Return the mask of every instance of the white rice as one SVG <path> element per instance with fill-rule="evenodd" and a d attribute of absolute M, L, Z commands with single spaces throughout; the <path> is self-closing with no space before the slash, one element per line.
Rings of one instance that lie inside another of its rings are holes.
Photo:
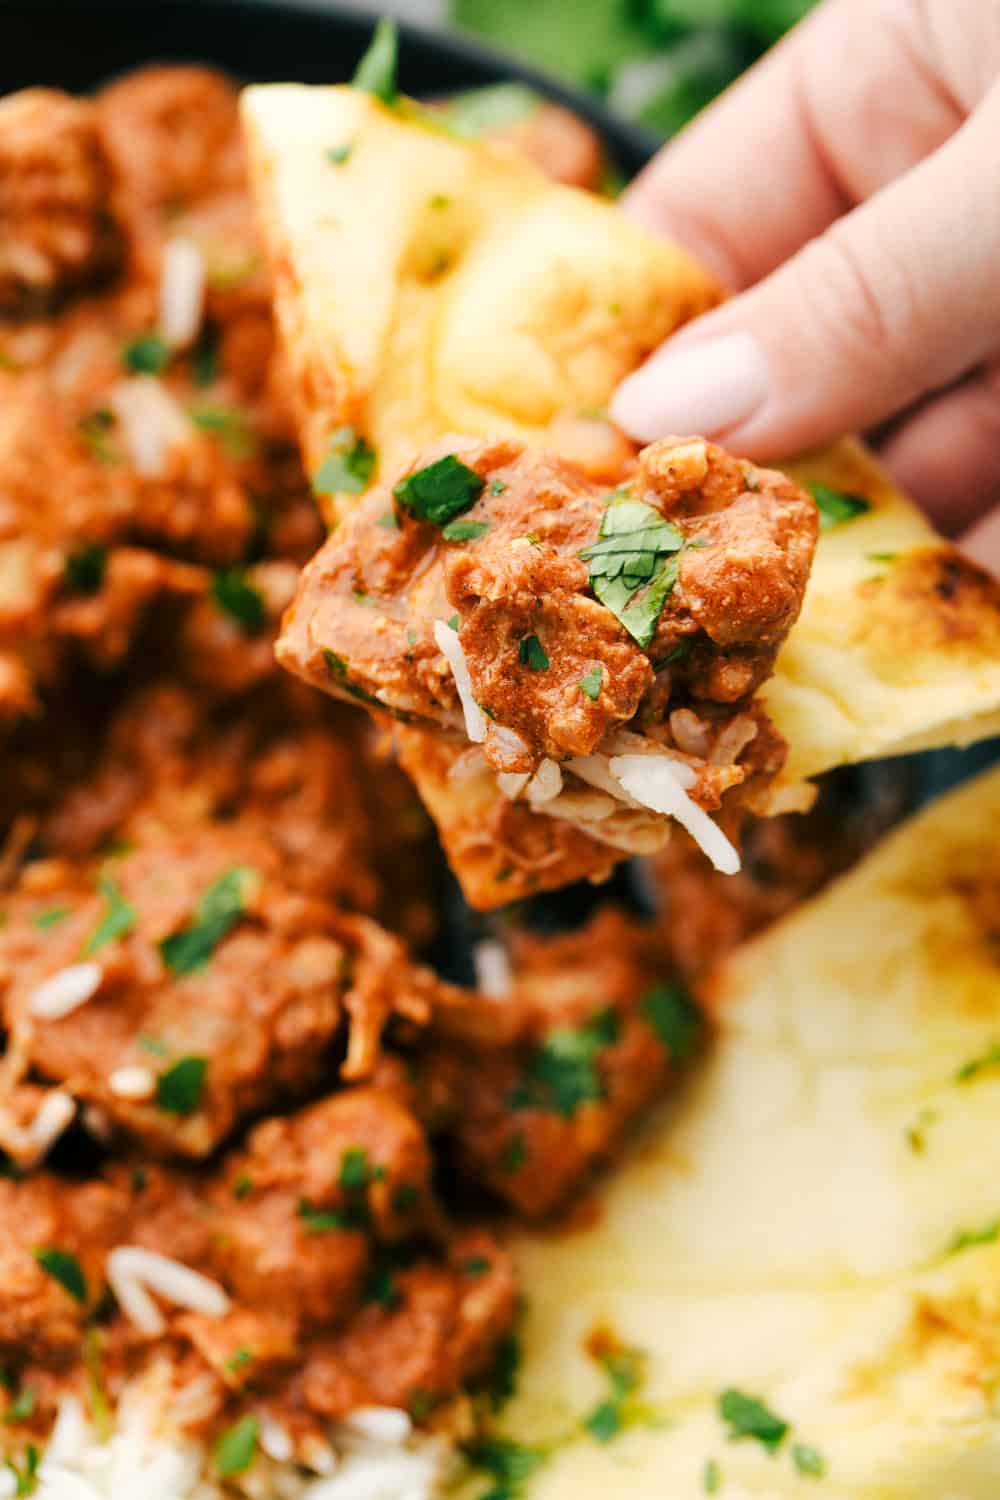
<path fill-rule="evenodd" d="M 210 1316 L 222 1316 L 229 1310 L 230 1300 L 220 1285 L 179 1262 L 141 1247 L 121 1246 L 108 1253 L 106 1264 L 108 1281 L 122 1310 L 142 1332 L 156 1337 L 166 1329 L 164 1320 L 150 1293 L 150 1289 L 170 1303 Z"/>
<path fill-rule="evenodd" d="M 474 744 L 482 743 L 486 739 L 487 725 L 486 717 L 474 699 L 471 679 L 464 652 L 456 632 L 445 621 L 436 621 L 434 625 L 434 637 L 436 643 L 448 662 L 454 676 L 463 712 L 467 737 Z"/>
<path fill-rule="evenodd" d="M 206 278 L 205 259 L 198 245 L 188 238 L 177 236 L 168 241 L 164 249 L 159 296 L 159 328 L 166 343 L 173 349 L 182 349 L 194 342 L 200 330 L 204 313 Z"/>
<path fill-rule="evenodd" d="M 67 1092 L 55 1088 L 45 1095 L 32 1121 L 25 1128 L 16 1123 L 5 1110 L 0 1110 L 0 1146 L 19 1167 L 30 1169 L 38 1165 L 75 1117 L 77 1105 L 75 1099 Z"/>
<path fill-rule="evenodd" d="M 553 760 L 547 758 L 542 760 L 536 771 L 525 788 L 525 795 L 534 807 L 541 806 L 557 798 L 562 790 L 563 780 L 559 765 Z"/>
<path fill-rule="evenodd" d="M 193 435 L 193 428 L 184 410 L 159 380 L 150 375 L 140 375 L 119 382 L 108 395 L 108 402 L 120 424 L 131 459 L 139 473 L 151 477 L 162 476 L 170 449 L 190 443 Z"/>
<path fill-rule="evenodd" d="M 211 1479 L 211 1459 L 204 1445 L 189 1438 L 159 1431 L 148 1389 L 137 1385 L 122 1398 L 115 1432 L 109 1442 L 101 1442 L 89 1426 L 80 1403 L 73 1396 L 65 1399 L 39 1468 L 38 1500 L 221 1500 L 235 1492 L 256 1500 L 434 1500 L 450 1452 L 442 1439 L 415 1433 L 405 1412 L 372 1407 L 329 1429 L 329 1445 L 317 1440 L 316 1449 L 328 1454 L 329 1472 L 319 1475 L 309 1458 L 322 1456 L 301 1451 L 287 1457 L 269 1456 L 270 1419 L 260 1415 L 260 1450 L 247 1473 L 222 1485 Z M 0 1495 L 14 1493 L 12 1483 Z"/>
<path fill-rule="evenodd" d="M 638 802 L 656 812 L 673 818 L 683 826 L 707 856 L 717 870 L 728 875 L 736 874 L 742 868 L 739 852 L 709 815 L 689 796 L 686 788 L 694 784 L 697 776 L 689 766 L 664 756 L 633 754 L 613 757 L 608 762 L 609 770 L 628 794 Z"/>
<path fill-rule="evenodd" d="M 63 1019 L 84 1004 L 96 994 L 102 982 L 103 973 L 100 965 L 92 960 L 67 967 L 57 972 L 35 989 L 28 1001 L 28 1010 L 35 1017 L 47 1020 Z"/>
<path fill-rule="evenodd" d="M 151 1070 L 142 1066 L 123 1066 L 112 1071 L 108 1081 L 110 1091 L 118 1097 L 131 1100 L 145 1100 L 152 1097 L 156 1089 L 156 1079 Z"/>
<path fill-rule="evenodd" d="M 511 994 L 513 979 L 512 967 L 506 948 L 503 943 L 495 939 L 486 939 L 473 946 L 472 955 L 477 988 L 482 994 L 491 998 L 503 998 Z"/>

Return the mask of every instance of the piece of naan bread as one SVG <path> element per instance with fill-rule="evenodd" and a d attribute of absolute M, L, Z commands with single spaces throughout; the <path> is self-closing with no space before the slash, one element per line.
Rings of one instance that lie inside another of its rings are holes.
<path fill-rule="evenodd" d="M 719 299 L 720 289 L 685 252 L 648 236 L 606 200 L 550 182 L 510 147 L 455 139 L 421 119 L 415 106 L 389 107 L 349 87 L 274 85 L 249 88 L 242 96 L 255 191 L 275 278 L 275 296 L 308 465 L 319 468 L 332 430 L 350 426 L 376 450 L 375 478 L 392 478 L 425 447 L 447 435 L 508 436 L 542 446 L 558 413 L 605 406 L 617 383 L 675 328 Z M 856 443 L 849 442 L 790 467 L 796 477 L 859 495 L 871 508 L 821 535 L 804 610 L 761 697 L 790 750 L 783 780 L 790 785 L 840 764 L 953 742 L 967 743 L 1000 729 L 1000 588 L 942 540 Z M 472 902 L 487 907 L 586 873 L 600 877 L 624 851 L 590 838 L 587 828 L 540 829 L 532 842 L 544 847 L 545 872 L 498 847 L 484 854 L 482 808 L 495 798 L 486 782 L 464 796 L 442 769 L 442 756 L 421 752 L 412 730 L 406 760 Z M 355 497 L 334 495 L 331 520 Z M 480 837 L 466 865 L 459 851 L 472 847 L 476 819 Z"/>
<path fill-rule="evenodd" d="M 852 873 L 730 960 L 709 984 L 718 1035 L 685 1097 L 655 1124 L 604 1188 L 592 1227 L 551 1237 L 523 1235 L 517 1252 L 527 1305 L 519 1392 L 502 1419 L 502 1430 L 525 1445 L 560 1441 L 522 1493 L 524 1500 L 699 1500 L 708 1463 L 717 1464 L 721 1500 L 995 1500 L 1000 1488 L 1000 893 L 996 831 L 1000 824 L 1000 770 L 951 794 L 904 826 Z M 583 1434 L 579 1420 L 608 1395 L 608 1382 L 583 1346 L 596 1328 L 647 1353 L 646 1417 L 604 1445 Z M 731 1443 L 717 1406 L 727 1388 L 758 1398 L 790 1428 L 774 1457 L 753 1438 Z M 826 1472 L 822 1481 L 796 1471 L 794 1444 L 818 1452 Z"/>

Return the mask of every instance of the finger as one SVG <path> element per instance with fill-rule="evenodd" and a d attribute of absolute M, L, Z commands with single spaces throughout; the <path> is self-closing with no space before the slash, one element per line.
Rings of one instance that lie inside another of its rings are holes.
<path fill-rule="evenodd" d="M 963 101 L 938 78 L 945 39 L 927 34 L 925 7 L 890 0 L 830 0 L 657 156 L 622 200 L 627 212 L 657 233 L 677 240 L 705 261 L 730 289 L 738 290 L 759 280 L 840 216 L 931 153 L 949 137 L 985 91 Z M 969 12 L 982 9 L 981 0 L 947 0 L 955 26 L 964 20 L 964 38 L 969 48 L 978 28 Z M 975 76 L 957 80 L 967 96 L 975 95 Z M 1000 60 L 1000 38 L 993 55 Z"/>
<path fill-rule="evenodd" d="M 995 142 L 1000 132 L 1000 88 L 998 84 L 975 115 L 934 155 L 843 219 L 755 288 L 688 327 L 622 384 L 611 403 L 616 422 L 642 441 L 684 430 L 718 438 L 751 458 L 778 458 L 853 430 L 870 428 L 985 361 L 1000 344 L 1000 197 L 992 187 Z"/>
<path fill-rule="evenodd" d="M 948 392 L 925 403 L 898 426 L 880 448 L 880 456 L 900 485 L 922 505 L 945 535 L 958 535 L 1000 502 L 1000 360 L 977 373 Z"/>
<path fill-rule="evenodd" d="M 1000 508 L 996 508 L 963 536 L 959 544 L 962 551 L 981 567 L 1000 578 Z"/>

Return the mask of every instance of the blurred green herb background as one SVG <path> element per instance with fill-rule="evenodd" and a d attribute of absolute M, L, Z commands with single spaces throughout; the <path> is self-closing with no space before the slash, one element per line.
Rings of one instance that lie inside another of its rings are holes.
<path fill-rule="evenodd" d="M 453 23 L 573 83 L 599 93 L 615 110 L 664 136 L 674 133 L 813 7 L 815 0 L 449 0 Z"/>

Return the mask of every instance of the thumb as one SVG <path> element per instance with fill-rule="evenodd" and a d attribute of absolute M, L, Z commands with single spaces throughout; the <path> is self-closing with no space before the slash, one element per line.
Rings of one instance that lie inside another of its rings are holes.
<path fill-rule="evenodd" d="M 643 442 L 681 431 L 719 438 L 751 458 L 774 458 L 883 421 L 932 390 L 945 386 L 1000 348 L 1000 200 L 993 183 L 993 144 L 1000 136 L 1000 84 L 961 129 L 935 153 L 846 216 L 753 289 L 690 325 L 622 383 L 612 401 L 612 415 L 624 429 Z"/>

